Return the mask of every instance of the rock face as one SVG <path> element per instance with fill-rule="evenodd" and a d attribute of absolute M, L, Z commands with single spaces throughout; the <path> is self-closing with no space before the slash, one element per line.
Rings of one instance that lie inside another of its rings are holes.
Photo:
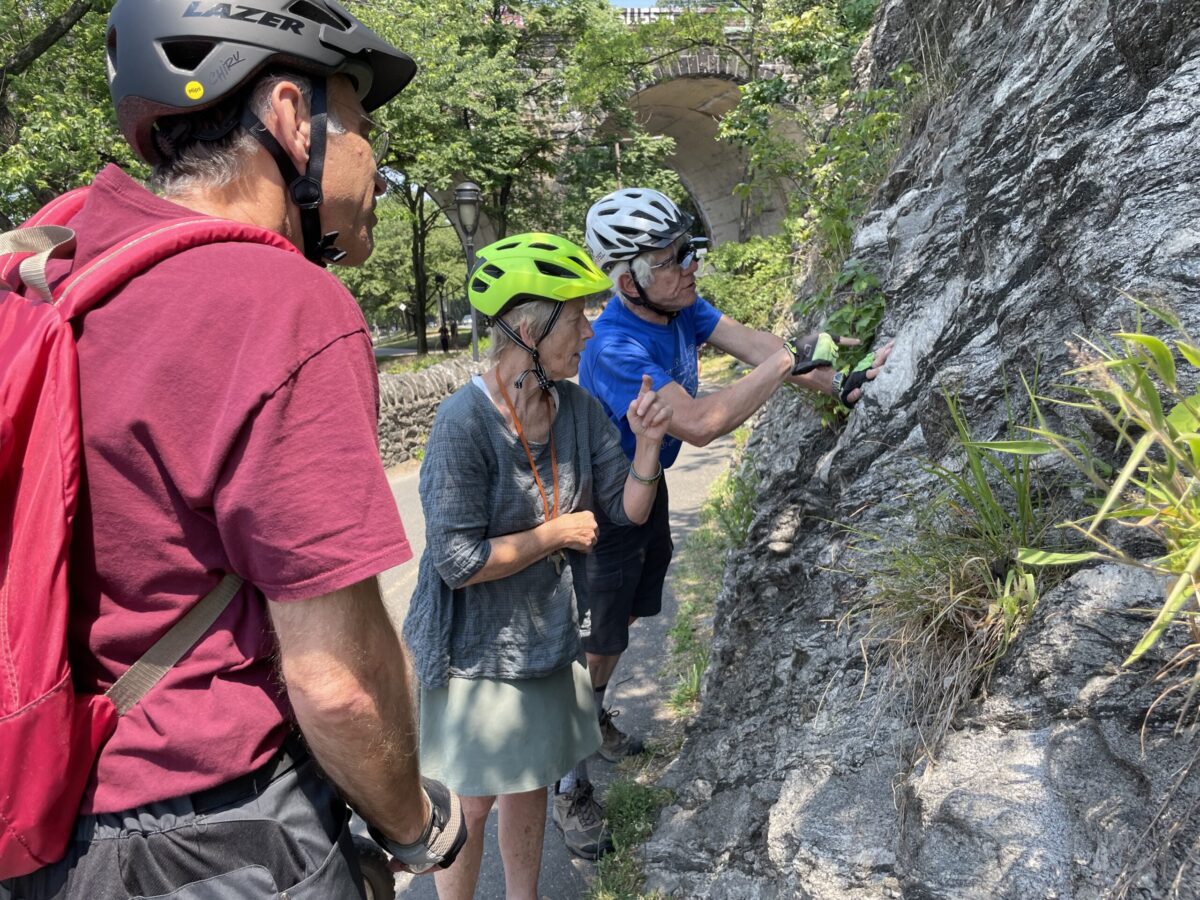
<path fill-rule="evenodd" d="M 869 585 L 849 575 L 844 521 L 864 531 L 895 532 L 907 509 L 932 495 L 922 459 L 952 464 L 952 429 L 940 391 L 955 390 L 978 438 L 1002 434 L 1006 420 L 1005 390 L 1038 367 L 1049 382 L 1068 369 L 1071 336 L 1102 337 L 1133 323 L 1135 307 L 1122 292 L 1171 304 L 1195 336 L 1200 324 L 1200 5 L 1195 0 L 885 0 L 878 17 L 867 70 L 883 74 L 908 57 L 941 60 L 942 95 L 923 117 L 857 234 L 854 253 L 883 281 L 889 304 L 882 330 L 898 343 L 889 365 L 838 437 L 822 432 L 792 394 L 783 391 L 760 415 L 750 446 L 763 483 L 748 547 L 731 557 L 717 610 L 715 639 L 699 717 L 665 782 L 677 792 L 646 849 L 648 887 L 686 898 L 1067 898 L 1200 896 L 1200 871 L 1181 867 L 1200 839 L 1200 772 L 1182 780 L 1174 803 L 1155 817 L 1182 767 L 1200 751 L 1198 735 L 1172 737 L 1165 716 L 1146 716 L 1159 689 L 1148 681 L 1172 646 L 1129 673 L 1118 668 L 1147 625 L 1134 611 L 1160 602 L 1162 585 L 1143 572 L 1108 565 L 1082 570 L 1040 599 L 1034 621 L 1001 663 L 989 691 L 958 720 L 935 764 L 908 770 L 900 750 L 911 738 L 902 722 L 872 702 L 879 673 L 866 678 L 856 625 L 835 625 Z"/>
<path fill-rule="evenodd" d="M 378 427 L 381 456 L 385 467 L 417 458 L 416 454 L 425 447 L 438 407 L 443 400 L 469 380 L 473 374 L 482 373 L 487 366 L 482 362 L 450 360 L 413 373 L 380 376 L 380 413 Z"/>

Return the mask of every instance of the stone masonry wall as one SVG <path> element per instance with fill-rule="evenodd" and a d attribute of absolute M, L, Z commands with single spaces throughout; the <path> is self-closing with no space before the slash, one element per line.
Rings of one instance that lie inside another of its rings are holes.
<path fill-rule="evenodd" d="M 482 373 L 486 367 L 484 362 L 450 360 L 413 373 L 380 376 L 380 412 L 378 428 L 381 457 L 385 467 L 420 458 L 440 403 L 477 373 Z"/>

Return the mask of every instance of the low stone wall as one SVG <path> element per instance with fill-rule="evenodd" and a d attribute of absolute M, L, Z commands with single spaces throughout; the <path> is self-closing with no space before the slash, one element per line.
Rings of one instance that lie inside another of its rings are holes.
<path fill-rule="evenodd" d="M 381 458 L 386 468 L 419 457 L 427 441 L 438 407 L 443 400 L 468 381 L 473 374 L 484 372 L 486 362 L 451 360 L 416 372 L 396 375 L 380 374 L 380 411 L 378 429 Z"/>

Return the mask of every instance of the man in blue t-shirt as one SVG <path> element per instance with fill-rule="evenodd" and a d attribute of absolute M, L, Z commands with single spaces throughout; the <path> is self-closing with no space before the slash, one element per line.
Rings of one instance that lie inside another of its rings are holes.
<path fill-rule="evenodd" d="M 825 334 L 812 334 L 794 342 L 751 329 L 724 315 L 695 293 L 696 257 L 689 234 L 693 219 L 661 193 L 648 189 L 621 189 L 593 204 L 587 216 L 587 244 L 595 262 L 611 276 L 617 291 L 594 324 L 595 335 L 583 350 L 579 384 L 596 397 L 620 430 L 625 453 L 632 459 L 634 437 L 624 416 L 631 400 L 638 395 L 644 373 L 651 377 L 654 390 L 674 409 L 657 472 L 633 473 L 638 480 L 657 481 L 674 462 L 684 441 L 700 447 L 734 430 L 760 408 L 784 381 L 838 397 L 849 407 L 856 403 L 866 382 L 874 378 L 891 352 L 891 343 L 876 353 L 868 366 L 852 373 L 836 372 L 837 340 Z M 629 626 L 638 618 L 660 613 L 664 579 L 673 551 L 669 525 L 667 484 L 660 483 L 650 520 L 642 526 L 619 527 L 597 514 L 601 536 L 587 560 L 590 630 L 585 628 L 584 646 L 597 703 L 604 742 L 599 752 L 611 762 L 642 750 L 641 742 L 617 729 L 603 703 L 607 685 L 629 640 Z M 697 348 L 706 342 L 752 366 L 754 370 L 728 386 L 699 398 Z"/>

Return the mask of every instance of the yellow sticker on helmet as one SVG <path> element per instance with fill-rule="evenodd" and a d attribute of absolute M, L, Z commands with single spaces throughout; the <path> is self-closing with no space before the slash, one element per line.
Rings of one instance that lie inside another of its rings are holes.
<path fill-rule="evenodd" d="M 185 92 L 188 97 L 193 100 L 198 100 L 202 98 L 204 94 L 204 86 L 199 82 L 194 80 L 187 83 L 185 87 Z"/>

